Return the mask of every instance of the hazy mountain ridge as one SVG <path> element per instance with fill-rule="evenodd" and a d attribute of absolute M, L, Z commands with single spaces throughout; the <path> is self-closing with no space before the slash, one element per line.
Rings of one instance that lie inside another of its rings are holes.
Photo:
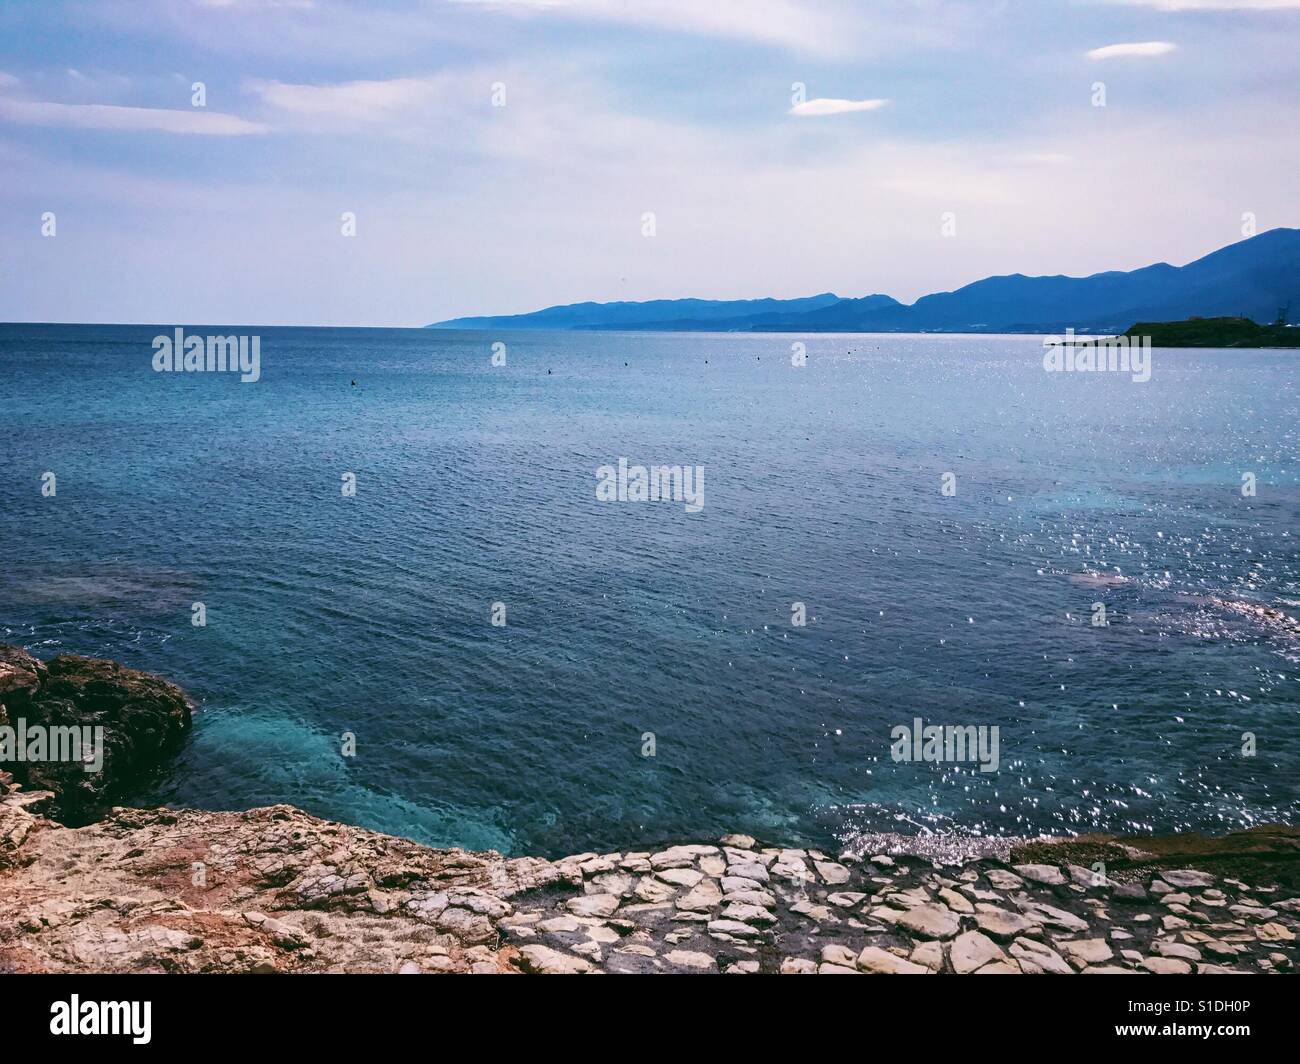
<path fill-rule="evenodd" d="M 1161 262 L 1131 271 L 1108 271 L 1084 277 L 1007 275 L 987 277 L 950 292 L 928 294 L 909 306 L 883 294 L 843 299 L 830 292 L 800 299 L 705 300 L 689 299 L 577 304 L 551 307 L 527 314 L 459 318 L 433 324 L 429 328 L 706 331 L 1059 332 L 1067 328 L 1093 332 L 1123 332 L 1136 322 L 1182 319 L 1192 316 L 1238 316 L 1271 323 L 1282 306 L 1300 307 L 1300 229 L 1277 228 L 1224 247 L 1180 267 Z"/>

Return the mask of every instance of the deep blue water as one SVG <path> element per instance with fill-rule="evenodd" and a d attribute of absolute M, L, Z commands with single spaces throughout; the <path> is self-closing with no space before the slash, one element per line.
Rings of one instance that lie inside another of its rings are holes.
<path fill-rule="evenodd" d="M 152 371 L 150 340 L 167 327 L 0 325 L 0 637 L 45 656 L 68 651 L 116 658 L 176 679 L 201 703 L 191 741 L 148 800 L 227 809 L 279 802 L 427 842 L 553 855 L 737 831 L 828 846 L 861 828 L 996 833 L 1225 829 L 1266 821 L 1295 822 L 1300 803 L 1300 639 L 1232 604 L 1300 607 L 1300 413 L 1295 352 L 1155 350 L 1152 379 L 1044 373 L 1037 337 L 493 334 L 403 330 L 207 329 L 261 335 L 262 380 Z M 892 762 L 889 730 L 917 716 L 929 723 L 999 726 L 1001 769 Z M 705 505 L 597 502 L 595 469 L 618 461 L 704 466 Z M 808 366 L 790 366 L 793 340 L 808 343 Z M 508 343 L 507 366 L 489 365 L 494 340 Z M 808 627 L 790 625 L 794 601 L 806 603 Z M 340 756 L 342 732 L 356 734 L 356 757 Z M 41 496 L 43 472 L 57 474 L 57 496 Z M 342 473 L 357 474 L 357 496 L 341 495 Z M 206 604 L 207 627 L 190 624 L 194 601 Z M 1244 471 L 1257 475 L 1258 495 L 1242 497 Z M 1243 732 L 1256 734 L 1257 756 L 1241 756 Z M 940 494 L 942 473 L 956 473 L 957 495 Z M 495 601 L 506 603 L 507 625 L 489 624 Z M 656 756 L 642 757 L 643 732 L 655 733 Z M 1098 600 L 1113 623 L 1090 624 Z"/>

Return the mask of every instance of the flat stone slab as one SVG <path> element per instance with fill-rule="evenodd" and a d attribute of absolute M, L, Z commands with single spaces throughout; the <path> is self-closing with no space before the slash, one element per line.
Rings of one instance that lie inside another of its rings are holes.
<path fill-rule="evenodd" d="M 709 920 L 707 927 L 710 934 L 730 936 L 740 938 L 756 938 L 761 936 L 761 930 L 740 921 L 728 919 Z"/>
<path fill-rule="evenodd" d="M 600 917 L 608 917 L 613 915 L 619 907 L 620 900 L 617 896 L 609 894 L 592 894 L 570 899 L 566 906 L 575 916 Z"/>
<path fill-rule="evenodd" d="M 1064 954 L 1081 965 L 1093 965 L 1112 959 L 1113 953 L 1109 944 L 1104 939 L 1095 938 L 1079 940 L 1063 940 L 1056 943 Z"/>
<path fill-rule="evenodd" d="M 663 955 L 663 959 L 667 964 L 675 967 L 698 971 L 717 971 L 717 963 L 714 957 L 706 953 L 684 950 L 673 950 Z"/>
<path fill-rule="evenodd" d="M 560 952 L 541 945 L 526 945 L 520 948 L 521 966 L 527 971 L 543 974 L 585 974 L 592 971 L 592 965 L 582 958 Z"/>
<path fill-rule="evenodd" d="M 1033 929 L 1037 924 L 1025 916 L 982 903 L 975 916 L 975 922 L 980 929 L 993 937 L 1004 941 L 1012 939 Z"/>
<path fill-rule="evenodd" d="M 933 974 L 929 968 L 902 958 L 877 947 L 867 947 L 856 957 L 856 965 L 861 971 L 871 974 Z"/>
<path fill-rule="evenodd" d="M 941 939 L 950 938 L 956 935 L 960 929 L 960 924 L 957 916 L 944 906 L 932 903 L 926 903 L 907 910 L 897 919 L 897 925 L 924 938 Z"/>
<path fill-rule="evenodd" d="M 1161 872 L 1161 878 L 1172 886 L 1180 888 L 1201 888 L 1213 886 L 1215 879 L 1211 874 L 1199 871 L 1186 869 L 1184 870 L 1165 870 Z"/>
<path fill-rule="evenodd" d="M 1034 864 L 1014 865 L 1015 871 L 1023 878 L 1041 884 L 1051 886 L 1064 886 L 1069 881 L 1059 867 L 1051 865 Z"/>
<path fill-rule="evenodd" d="M 990 963 L 1006 960 L 1006 955 L 1000 946 L 978 931 L 969 931 L 958 935 L 951 944 L 949 954 L 954 971 L 958 974 L 966 974 L 977 970 Z"/>

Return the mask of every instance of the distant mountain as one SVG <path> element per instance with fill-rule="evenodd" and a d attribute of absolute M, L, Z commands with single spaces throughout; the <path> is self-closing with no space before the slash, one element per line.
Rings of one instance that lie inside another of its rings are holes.
<path fill-rule="evenodd" d="M 434 324 L 428 328 L 482 329 L 666 329 L 681 328 L 689 331 L 716 328 L 719 321 L 750 320 L 774 314 L 795 315 L 844 302 L 832 292 L 814 296 L 787 300 L 769 298 L 727 301 L 694 299 L 690 298 L 641 302 L 585 303 L 557 306 L 526 314 L 459 318 Z"/>
<path fill-rule="evenodd" d="M 1137 321 L 1167 321 L 1192 317 L 1242 316 L 1264 324 L 1275 320 L 1279 308 L 1290 306 L 1300 315 L 1300 229 L 1277 228 L 1227 246 L 1181 267 L 1159 263 L 1129 272 L 1111 271 L 1086 277 L 1009 275 L 985 278 L 951 292 L 930 294 L 907 306 L 883 294 L 844 299 L 828 293 L 802 299 L 718 301 L 692 299 L 574 304 L 518 315 L 452 319 L 428 327 L 456 329 L 509 329 L 817 332 L 821 331 L 1060 332 L 1070 327 L 1080 332 L 1122 333 Z"/>

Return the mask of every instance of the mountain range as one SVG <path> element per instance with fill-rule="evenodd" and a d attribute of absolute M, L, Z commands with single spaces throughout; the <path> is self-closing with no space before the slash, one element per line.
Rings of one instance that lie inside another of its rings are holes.
<path fill-rule="evenodd" d="M 1063 332 L 1122 333 L 1136 322 L 1184 319 L 1193 316 L 1238 316 L 1264 323 L 1276 320 L 1280 308 L 1300 307 L 1300 229 L 1276 228 L 1224 247 L 1181 267 L 1162 262 L 1131 271 L 1109 271 L 1085 277 L 1008 275 L 988 277 L 953 291 L 925 295 L 909 305 L 882 294 L 846 299 L 830 293 L 795 299 L 707 300 L 689 298 L 640 302 L 584 303 L 556 306 L 526 314 L 457 318 L 427 326 L 444 329 L 494 329 L 837 332 Z"/>

